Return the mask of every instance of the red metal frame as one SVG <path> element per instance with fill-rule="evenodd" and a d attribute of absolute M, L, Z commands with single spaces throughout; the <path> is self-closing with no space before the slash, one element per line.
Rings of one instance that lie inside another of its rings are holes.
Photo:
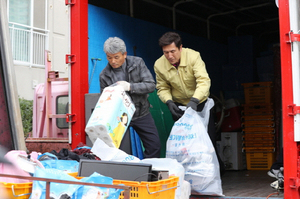
<path fill-rule="evenodd" d="M 71 129 L 72 133 L 71 148 L 75 149 L 80 142 L 86 143 L 85 125 L 85 105 L 84 96 L 88 91 L 88 0 L 81 0 L 70 4 L 71 8 L 71 55 L 74 60 L 70 62 L 71 66 L 71 106 L 72 118 Z"/>
<path fill-rule="evenodd" d="M 299 180 L 298 176 L 299 158 L 298 145 L 294 140 L 294 126 L 293 122 L 294 118 L 292 115 L 289 115 L 289 105 L 293 104 L 292 68 L 291 65 L 291 47 L 289 35 L 290 30 L 289 13 L 289 0 L 279 0 L 279 17 L 280 35 L 281 57 L 282 89 L 282 107 L 283 129 L 284 163 L 285 167 L 284 174 L 284 198 L 288 198 L 295 199 L 300 198 L 299 189 Z M 88 92 L 88 32 L 88 0 L 81 0 L 71 5 L 71 54 L 76 57 L 76 61 L 72 62 L 71 71 L 71 102 L 72 114 L 76 115 L 77 119 L 72 124 L 72 148 L 75 148 L 79 142 L 85 143 L 85 122 L 84 99 L 84 94 Z"/>
<path fill-rule="evenodd" d="M 293 94 L 292 75 L 291 52 L 291 45 L 289 36 L 290 28 L 289 5 L 289 0 L 279 0 L 279 18 L 280 36 L 281 58 L 281 65 L 282 87 L 282 101 L 283 135 L 283 141 L 284 163 L 284 198 L 288 198 L 295 199 L 300 198 L 299 194 L 298 161 L 299 156 L 297 144 L 294 140 L 294 116 L 289 113 L 289 106 L 293 104 Z"/>

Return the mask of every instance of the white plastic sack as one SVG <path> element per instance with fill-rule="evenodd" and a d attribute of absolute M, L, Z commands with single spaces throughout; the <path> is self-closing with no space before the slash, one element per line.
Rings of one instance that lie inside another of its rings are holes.
<path fill-rule="evenodd" d="M 140 162 L 140 159 L 132 155 L 129 155 L 125 152 L 117 148 L 114 148 L 110 147 L 104 142 L 101 139 L 97 138 L 97 139 L 93 145 L 91 152 L 92 152 L 96 155 L 102 160 L 109 161 L 130 162 Z"/>
<path fill-rule="evenodd" d="M 190 199 L 191 191 L 191 186 L 189 182 L 185 180 L 182 183 L 181 187 L 180 185 L 180 195 L 175 195 L 175 199 Z"/>
<path fill-rule="evenodd" d="M 111 147 L 115 147 L 119 148 L 123 136 L 126 131 L 135 111 L 135 107 L 130 98 L 126 93 L 122 87 L 118 85 L 111 85 L 113 86 L 106 87 L 103 91 L 88 122 L 86 126 L 85 130 L 89 137 L 92 143 L 94 143 L 98 137 L 99 138 L 104 141 L 107 145 Z"/>
<path fill-rule="evenodd" d="M 212 195 L 223 196 L 220 176 L 219 165 L 215 150 L 207 132 L 207 127 L 210 109 L 213 107 L 214 103 L 212 99 L 208 99 L 202 112 L 198 113 L 189 107 L 184 114 L 179 120 L 175 122 L 167 141 L 166 152 L 166 157 L 175 159 L 185 167 L 185 180 L 191 183 L 192 194 L 199 195 Z"/>

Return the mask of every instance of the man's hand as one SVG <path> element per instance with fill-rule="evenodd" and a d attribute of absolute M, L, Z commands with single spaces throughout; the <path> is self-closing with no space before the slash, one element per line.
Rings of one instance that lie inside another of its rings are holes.
<path fill-rule="evenodd" d="M 197 106 L 199 103 L 201 101 L 193 97 L 189 100 L 191 101 L 187 104 L 187 108 L 191 107 L 193 110 L 197 111 Z"/>
<path fill-rule="evenodd" d="M 117 84 L 122 86 L 125 91 L 130 91 L 130 83 L 129 83 L 126 81 L 118 81 Z"/>
<path fill-rule="evenodd" d="M 172 115 L 174 120 L 178 120 L 181 116 L 182 118 L 183 112 L 183 111 L 179 109 L 175 103 L 171 100 L 168 100 L 166 103 Z"/>

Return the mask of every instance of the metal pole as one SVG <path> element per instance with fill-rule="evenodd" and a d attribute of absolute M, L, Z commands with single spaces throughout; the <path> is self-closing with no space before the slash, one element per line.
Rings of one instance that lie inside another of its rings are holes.
<path fill-rule="evenodd" d="M 72 122 L 71 128 L 72 134 L 71 149 L 76 148 L 79 142 L 86 143 L 85 122 L 85 107 L 84 105 L 85 101 L 84 96 L 88 91 L 88 0 L 79 0 L 81 1 L 76 1 L 71 5 L 71 54 L 74 59 L 71 65 L 71 106 Z"/>
<path fill-rule="evenodd" d="M 279 0 L 279 16 L 280 38 L 281 65 L 282 96 L 282 104 L 283 138 L 283 146 L 284 168 L 284 198 L 296 199 L 299 198 L 298 183 L 298 167 L 297 169 L 298 161 L 298 149 L 297 144 L 294 140 L 294 124 L 293 117 L 289 115 L 290 110 L 289 106 L 293 104 L 293 91 L 292 76 L 291 53 L 291 45 L 292 44 L 288 43 L 289 39 L 290 26 L 289 9 L 289 0 Z"/>
<path fill-rule="evenodd" d="M 133 19 L 134 15 L 134 11 L 133 8 L 134 10 L 133 5 L 133 0 L 130 0 L 130 17 L 132 17 Z"/>

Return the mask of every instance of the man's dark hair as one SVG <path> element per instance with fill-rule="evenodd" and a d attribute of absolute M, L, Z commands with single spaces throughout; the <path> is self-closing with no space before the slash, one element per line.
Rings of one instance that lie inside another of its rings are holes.
<path fill-rule="evenodd" d="M 174 42 L 177 48 L 181 48 L 180 47 L 182 43 L 182 42 L 181 38 L 179 34 L 174 32 L 168 32 L 166 33 L 162 36 L 161 37 L 159 40 L 159 46 L 161 47 L 169 45 L 173 43 Z"/>

